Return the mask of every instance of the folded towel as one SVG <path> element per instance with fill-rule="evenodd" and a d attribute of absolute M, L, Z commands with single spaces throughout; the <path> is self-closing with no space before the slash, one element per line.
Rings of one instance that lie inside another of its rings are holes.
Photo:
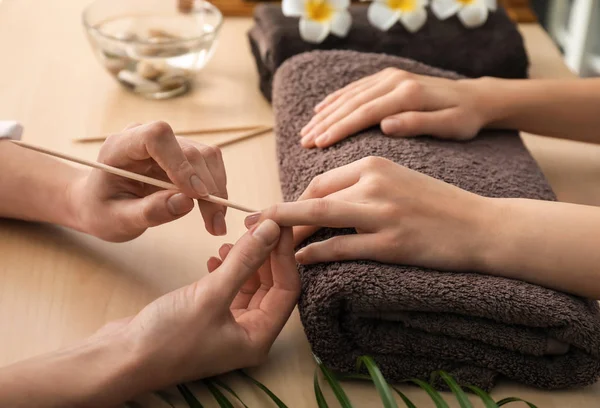
<path fill-rule="evenodd" d="M 432 371 L 442 369 L 454 375 L 460 383 L 490 389 L 499 375 L 536 387 L 554 389 L 594 383 L 600 374 L 600 311 L 597 302 L 520 281 L 474 273 L 450 273 L 410 266 L 382 264 L 368 260 L 300 266 L 303 287 L 299 308 L 306 334 L 316 355 L 332 368 L 346 372 L 352 371 L 357 356 L 368 354 L 375 358 L 387 379 L 396 380 L 413 377 L 427 378 Z M 313 106 L 327 94 L 355 80 L 390 66 L 413 72 L 456 79 L 458 75 L 397 57 L 348 51 L 316 51 L 297 56 L 287 61 L 276 73 L 273 89 L 280 177 L 284 198 L 288 201 L 296 199 L 316 175 L 370 155 L 380 156 L 478 194 L 493 197 L 522 197 L 545 200 L 556 199 L 547 182 L 515 130 L 483 131 L 479 137 L 468 143 L 445 141 L 425 137 L 402 139 L 386 138 L 378 128 L 371 128 L 324 150 L 302 148 L 299 143 L 299 129 L 311 119 Z M 307 241 L 312 242 L 351 231 L 324 228 Z"/>
<path fill-rule="evenodd" d="M 266 99 L 271 100 L 271 84 L 275 71 L 286 59 L 301 53 L 318 49 L 324 50 L 341 49 L 388 54 L 413 59 L 433 66 L 454 71 L 469 77 L 491 76 L 511 78 L 523 78 L 527 76 L 528 60 L 521 36 L 513 23 L 501 8 L 490 14 L 486 23 L 477 29 L 466 29 L 456 16 L 444 21 L 438 20 L 428 8 L 429 15 L 426 24 L 415 34 L 409 33 L 401 24 L 397 24 L 388 31 L 383 32 L 372 26 L 367 20 L 366 6 L 358 5 L 349 7 L 353 20 L 353 25 L 346 38 L 341 38 L 331 35 L 321 44 L 307 43 L 300 38 L 297 18 L 290 18 L 283 16 L 280 5 L 270 4 L 262 4 L 256 7 L 254 15 L 255 25 L 249 32 L 249 39 L 260 77 L 260 88 Z"/>

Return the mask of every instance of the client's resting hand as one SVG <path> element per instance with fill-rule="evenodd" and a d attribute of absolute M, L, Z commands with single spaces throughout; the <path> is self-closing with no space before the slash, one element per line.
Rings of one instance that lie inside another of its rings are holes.
<path fill-rule="evenodd" d="M 427 134 L 444 138 L 464 140 L 473 138 L 486 123 L 486 115 L 480 94 L 483 90 L 478 82 L 469 80 L 454 80 L 418 75 L 394 68 L 387 68 L 373 75 L 360 79 L 329 95 L 315 107 L 316 114 L 301 131 L 301 142 L 304 147 L 311 148 L 315 147 L 324 148 L 330 146 L 363 129 L 380 124 L 383 132 L 391 137 L 407 137 Z"/>

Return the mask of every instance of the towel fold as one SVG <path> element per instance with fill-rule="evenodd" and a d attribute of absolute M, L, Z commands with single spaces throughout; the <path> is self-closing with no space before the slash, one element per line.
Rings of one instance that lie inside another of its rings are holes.
<path fill-rule="evenodd" d="M 413 377 L 428 378 L 432 371 L 443 369 L 455 376 L 460 383 L 476 385 L 489 390 L 499 375 L 537 387 L 551 389 L 580 386 L 595 382 L 600 374 L 600 311 L 597 302 L 520 281 L 480 274 L 443 272 L 411 266 L 391 265 L 368 261 L 353 261 L 301 266 L 302 290 L 299 308 L 306 334 L 315 353 L 332 368 L 346 372 L 352 371 L 357 357 L 367 354 L 375 358 L 387 378 L 393 381 Z M 311 119 L 313 106 L 329 93 L 355 80 L 390 66 L 413 72 L 456 79 L 459 75 L 397 57 L 348 51 L 317 51 L 297 56 L 287 61 L 276 73 L 273 90 L 280 177 L 284 198 L 288 201 L 296 199 L 316 175 L 370 155 L 380 156 L 478 194 L 491 197 L 520 197 L 545 200 L 556 199 L 547 182 L 515 130 L 482 131 L 479 137 L 468 143 L 444 141 L 426 137 L 402 139 L 386 138 L 378 128 L 371 128 L 324 150 L 302 148 L 299 143 L 299 130 Z M 307 241 L 312 242 L 352 231 L 324 228 Z"/>
<path fill-rule="evenodd" d="M 271 89 L 273 76 L 277 68 L 288 58 L 301 53 L 316 50 L 344 49 L 393 55 L 413 59 L 437 67 L 454 71 L 469 77 L 491 76 L 510 78 L 527 78 L 528 60 L 520 33 L 501 7 L 490 14 L 486 23 L 477 29 L 466 29 L 456 16 L 444 21 L 438 20 L 428 8 L 428 21 L 416 34 L 409 33 L 399 22 L 385 33 L 369 24 L 365 5 L 354 5 L 350 7 L 353 23 L 347 37 L 341 38 L 330 34 L 322 44 L 313 44 L 303 41 L 299 34 L 298 19 L 285 17 L 282 13 L 280 4 L 260 4 L 254 10 L 255 25 L 248 34 L 253 55 L 255 59 L 260 79 L 260 88 L 266 99 L 271 100 Z"/>

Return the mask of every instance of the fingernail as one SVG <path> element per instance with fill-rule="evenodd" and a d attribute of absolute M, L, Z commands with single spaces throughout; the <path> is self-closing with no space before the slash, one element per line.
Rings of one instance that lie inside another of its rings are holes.
<path fill-rule="evenodd" d="M 314 108 L 314 111 L 318 112 L 323 106 L 324 104 L 324 102 L 322 102 L 318 103 Z"/>
<path fill-rule="evenodd" d="M 303 263 L 302 261 L 303 255 L 305 252 L 305 248 L 303 248 L 301 249 L 295 253 L 295 258 L 296 262 L 301 264 Z"/>
<path fill-rule="evenodd" d="M 192 175 L 190 178 L 190 182 L 192 186 L 192 187 L 196 192 L 202 196 L 204 196 L 208 195 L 208 192 L 205 185 L 204 184 L 197 175 Z"/>
<path fill-rule="evenodd" d="M 256 214 L 252 214 L 246 217 L 244 222 L 246 227 L 249 228 L 250 228 L 255 224 L 256 224 L 259 219 L 260 219 L 261 213 L 254 213 Z"/>
<path fill-rule="evenodd" d="M 213 216 L 213 226 L 215 234 L 221 236 L 226 235 L 227 231 L 226 223 L 224 214 L 223 213 L 219 211 Z"/>
<path fill-rule="evenodd" d="M 167 201 L 167 207 L 169 211 L 172 215 L 177 216 L 181 215 L 187 212 L 191 209 L 190 206 L 190 201 L 185 195 L 181 193 L 177 193 L 170 197 Z"/>
<path fill-rule="evenodd" d="M 266 245 L 270 245 L 274 243 L 279 237 L 280 229 L 278 225 L 274 221 L 267 219 L 261 223 L 252 231 L 252 235 L 261 240 Z"/>
<path fill-rule="evenodd" d="M 320 147 L 326 143 L 330 137 L 328 133 L 327 132 L 323 134 L 316 138 L 315 143 L 316 145 Z"/>
<path fill-rule="evenodd" d="M 384 119 L 381 123 L 381 128 L 384 133 L 391 132 L 392 132 L 400 127 L 400 120 L 398 119 L 391 118 L 389 119 Z"/>

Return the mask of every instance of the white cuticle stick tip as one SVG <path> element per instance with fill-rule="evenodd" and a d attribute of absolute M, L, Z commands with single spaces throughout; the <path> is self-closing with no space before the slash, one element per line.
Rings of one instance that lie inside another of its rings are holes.
<path fill-rule="evenodd" d="M 15 121 L 0 121 L 0 140 L 5 139 L 20 140 L 23 132 L 23 126 L 19 123 Z"/>

